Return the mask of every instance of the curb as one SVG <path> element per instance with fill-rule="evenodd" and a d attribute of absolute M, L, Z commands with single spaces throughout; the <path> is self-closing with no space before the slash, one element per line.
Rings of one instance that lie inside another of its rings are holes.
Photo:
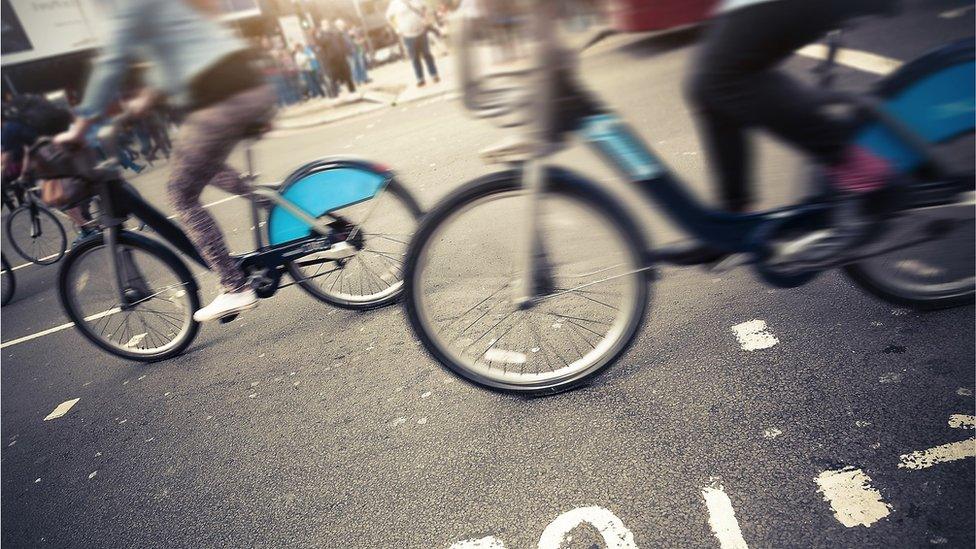
<path fill-rule="evenodd" d="M 291 131 L 302 130 L 330 124 L 374 112 L 378 110 L 440 97 L 457 93 L 454 89 L 450 89 L 401 101 L 398 96 L 388 102 L 364 97 L 348 105 L 357 105 L 361 103 L 374 103 L 372 107 L 325 118 L 321 118 L 304 122 L 275 125 L 274 129 L 269 133 L 267 137 L 275 137 L 280 133 L 286 133 Z"/>

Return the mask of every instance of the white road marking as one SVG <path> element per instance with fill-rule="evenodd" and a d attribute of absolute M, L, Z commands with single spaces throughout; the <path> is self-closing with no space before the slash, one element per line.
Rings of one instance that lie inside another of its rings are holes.
<path fill-rule="evenodd" d="M 23 343 L 73 327 L 75 323 L 66 323 L 37 333 L 28 335 L 23 337 L 0 344 L 0 349 L 2 349 Z M 86 323 L 94 320 L 120 312 L 122 309 L 116 308 L 98 313 L 85 318 Z"/>
<path fill-rule="evenodd" d="M 953 428 L 970 429 L 976 428 L 976 416 L 958 414 L 954 414 L 949 416 L 948 425 Z"/>
<path fill-rule="evenodd" d="M 476 539 L 469 539 L 458 541 L 451 545 L 449 549 L 505 549 L 505 544 L 499 539 L 493 536 L 487 536 L 487 537 Z"/>
<path fill-rule="evenodd" d="M 79 402 L 80 398 L 76 398 L 71 400 L 66 401 L 60 404 L 49 414 L 45 417 L 43 421 L 47 421 L 59 418 L 67 414 L 74 405 Z"/>
<path fill-rule="evenodd" d="M 139 344 L 146 336 L 147 338 L 148 333 L 140 333 L 142 334 L 137 334 L 132 337 L 124 346 L 127 348 L 131 348 Z"/>
<path fill-rule="evenodd" d="M 779 436 L 783 433 L 780 429 L 774 427 L 772 428 L 768 428 L 764 430 L 763 434 L 764 438 L 769 439 L 773 439 Z"/>
<path fill-rule="evenodd" d="M 596 529 L 601 535 L 608 549 L 637 549 L 633 534 L 614 513 L 604 508 L 597 506 L 590 506 L 571 510 L 560 515 L 547 526 L 540 537 L 538 545 L 539 549 L 557 549 L 562 546 L 565 538 L 572 530 L 583 523 L 587 523 Z"/>
<path fill-rule="evenodd" d="M 742 349 L 746 351 L 760 350 L 772 347 L 779 343 L 779 340 L 769 331 L 765 321 L 757 319 L 734 325 L 731 329 L 736 336 Z"/>
<path fill-rule="evenodd" d="M 928 449 L 909 453 L 900 456 L 899 468 L 916 469 L 924 469 L 942 463 L 964 459 L 968 457 L 976 457 L 976 437 L 965 440 L 946 444 Z"/>
<path fill-rule="evenodd" d="M 886 75 L 901 67 L 903 61 L 864 51 L 845 48 L 840 48 L 837 53 L 836 62 L 851 68 L 879 75 Z M 821 60 L 827 59 L 828 47 L 822 44 L 811 44 L 797 50 L 797 54 L 806 57 Z"/>
<path fill-rule="evenodd" d="M 492 362 L 498 362 L 510 364 L 523 364 L 526 362 L 527 358 L 525 354 L 516 351 L 494 348 L 489 348 L 484 354 L 485 359 Z"/>
<path fill-rule="evenodd" d="M 970 5 L 959 8 L 945 11 L 940 13 L 939 16 L 940 18 L 947 19 L 957 18 L 962 16 L 976 7 L 972 5 Z"/>
<path fill-rule="evenodd" d="M 870 485 L 871 478 L 861 470 L 851 467 L 846 467 L 839 470 L 832 470 L 824 471 L 815 479 L 824 498 L 830 505 L 837 520 L 847 527 L 862 526 L 869 527 L 879 520 L 888 516 L 891 511 L 891 506 L 884 502 L 880 492 Z"/>
<path fill-rule="evenodd" d="M 719 542 L 722 549 L 748 549 L 735 516 L 734 509 L 730 499 L 724 490 L 719 479 L 713 478 L 711 484 L 702 489 L 702 494 L 709 513 L 709 525 Z"/>

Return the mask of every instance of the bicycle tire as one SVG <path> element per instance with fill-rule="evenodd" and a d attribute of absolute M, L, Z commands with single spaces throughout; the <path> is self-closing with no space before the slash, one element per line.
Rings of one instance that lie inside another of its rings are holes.
<path fill-rule="evenodd" d="M 51 211 L 45 207 L 37 205 L 37 212 L 40 217 L 49 219 L 52 223 L 60 242 L 56 249 L 59 250 L 55 254 L 42 257 L 34 257 L 24 250 L 24 243 L 17 240 L 13 228 L 14 220 L 23 214 L 30 215 L 30 205 L 22 205 L 13 211 L 7 219 L 5 226 L 8 237 L 13 248 L 22 258 L 31 263 L 39 265 L 51 265 L 61 260 L 64 256 L 67 249 L 67 237 L 63 225 Z"/>
<path fill-rule="evenodd" d="M 352 299 L 330 291 L 319 285 L 312 279 L 307 278 L 297 263 L 293 261 L 285 264 L 289 274 L 294 279 L 302 290 L 318 300 L 340 308 L 354 310 L 368 310 L 382 307 L 394 303 L 403 295 L 403 282 L 402 278 L 395 284 L 396 288 L 390 292 L 384 292 L 374 299 Z M 383 193 L 387 192 L 403 203 L 403 205 L 416 222 L 424 215 L 418 202 L 405 186 L 397 180 L 392 179 Z"/>
<path fill-rule="evenodd" d="M 451 354 L 438 345 L 436 337 L 429 333 L 427 325 L 422 317 L 418 271 L 426 248 L 442 223 L 451 221 L 453 214 L 480 200 L 495 194 L 517 191 L 522 187 L 521 171 L 514 170 L 487 175 L 472 181 L 451 193 L 426 215 L 409 248 L 405 268 L 405 308 L 410 326 L 429 354 L 454 374 L 468 382 L 493 391 L 531 396 L 549 395 L 567 391 L 588 383 L 602 373 L 630 347 L 643 323 L 649 300 L 649 278 L 637 284 L 637 298 L 632 302 L 631 319 L 618 343 L 593 366 L 567 378 L 535 385 L 512 385 L 486 379 L 452 358 Z M 648 247 L 643 235 L 624 208 L 606 192 L 585 180 L 565 170 L 549 168 L 546 178 L 546 193 L 562 194 L 586 203 L 612 224 L 624 240 L 624 244 L 634 259 L 649 268 L 647 253 Z"/>
<path fill-rule="evenodd" d="M 120 231 L 118 238 L 118 245 L 136 248 L 156 258 L 172 272 L 180 281 L 190 300 L 188 328 L 178 343 L 161 352 L 153 354 L 129 352 L 108 344 L 92 331 L 81 312 L 77 310 L 74 300 L 71 295 L 71 272 L 79 260 L 94 249 L 104 246 L 104 235 L 100 233 L 89 238 L 80 243 L 69 252 L 59 271 L 58 282 L 58 292 L 62 307 L 79 332 L 89 341 L 106 352 L 124 359 L 142 362 L 154 362 L 168 359 L 179 355 L 193 342 L 199 331 L 199 323 L 192 319 L 192 313 L 200 308 L 199 290 L 196 281 L 183 261 L 174 253 L 161 243 L 143 236 L 126 231 Z"/>
<path fill-rule="evenodd" d="M 10 302 L 16 290 L 16 279 L 14 274 L 12 268 L 4 256 L 0 256 L 0 261 L 2 261 L 2 274 L 4 281 L 2 285 L 2 302 L 0 302 L 0 306 L 5 306 Z"/>
<path fill-rule="evenodd" d="M 904 257 L 891 268 L 886 267 L 892 258 L 885 256 L 847 265 L 843 269 L 846 276 L 859 287 L 874 296 L 890 303 L 920 310 L 938 310 L 976 303 L 976 271 L 973 267 L 974 259 L 960 262 L 960 254 L 972 253 L 974 246 L 973 227 L 954 229 L 954 232 L 962 234 L 965 241 L 955 246 L 945 246 L 945 241 L 941 239 L 933 243 L 938 245 L 936 249 L 947 248 L 945 253 L 936 258 L 925 257 L 922 264 L 912 257 Z M 954 288 L 944 288 L 948 283 L 937 283 L 933 277 L 925 284 L 924 268 L 934 273 L 945 267 L 939 260 L 953 260 L 969 267 L 968 280 L 960 278 Z M 954 147 L 970 155 L 974 133 L 970 131 L 959 135 L 940 145 Z M 969 181 L 969 193 L 976 192 L 974 185 L 976 174 L 970 171 L 961 173 L 959 177 Z M 968 166 L 968 170 L 972 170 L 971 158 L 959 159 L 959 164 Z M 894 275 L 903 272 L 911 275 L 904 279 Z M 910 274 L 909 265 L 921 274 Z M 886 264 L 879 266 L 875 264 L 880 261 Z M 923 173 L 916 176 L 924 179 Z"/>

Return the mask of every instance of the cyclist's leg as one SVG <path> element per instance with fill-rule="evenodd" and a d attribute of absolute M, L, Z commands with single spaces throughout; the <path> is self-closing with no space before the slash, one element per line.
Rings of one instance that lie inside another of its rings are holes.
<path fill-rule="evenodd" d="M 746 185 L 751 163 L 746 155 L 739 163 L 734 160 L 735 153 L 745 150 L 741 133 L 746 127 L 763 127 L 830 164 L 837 161 L 844 144 L 845 127 L 822 112 L 818 95 L 813 89 L 798 84 L 790 77 L 774 68 L 796 49 L 813 41 L 852 15 L 850 4 L 857 4 L 857 0 L 837 1 L 778 0 L 754 5 L 727 13 L 715 20 L 698 55 L 688 86 L 689 98 L 699 110 L 701 125 L 725 195 L 743 195 L 736 190 Z"/>
<path fill-rule="evenodd" d="M 213 182 L 227 188 L 239 187 L 240 182 L 232 183 L 226 172 L 225 160 L 242 135 L 246 126 L 255 121 L 269 117 L 273 108 L 273 96 L 269 88 L 261 87 L 237 95 L 227 100 L 195 112 L 186 118 L 176 144 L 173 169 L 168 188 L 170 198 L 191 239 L 211 267 L 216 271 L 225 290 L 229 292 L 240 291 L 246 281 L 228 252 L 223 236 L 213 219 L 200 203 L 199 196 L 206 185 Z"/>

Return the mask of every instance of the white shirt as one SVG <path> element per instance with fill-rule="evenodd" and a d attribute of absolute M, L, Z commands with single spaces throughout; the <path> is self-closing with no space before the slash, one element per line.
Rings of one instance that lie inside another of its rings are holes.
<path fill-rule="evenodd" d="M 423 13 L 425 8 L 424 4 L 417 0 L 392 0 L 389 5 L 386 14 L 386 19 L 392 22 L 400 35 L 406 38 L 413 38 L 418 36 L 425 32 L 427 27 L 427 21 L 418 14 Z"/>

